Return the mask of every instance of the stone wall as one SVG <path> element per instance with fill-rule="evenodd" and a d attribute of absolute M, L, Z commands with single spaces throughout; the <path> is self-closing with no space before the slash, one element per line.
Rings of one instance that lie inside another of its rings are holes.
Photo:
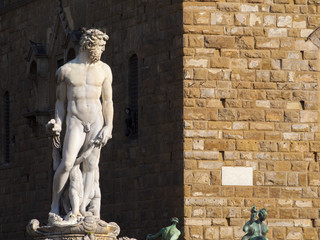
<path fill-rule="evenodd" d="M 111 67 L 113 71 L 114 127 L 113 138 L 103 150 L 100 162 L 100 181 L 102 193 L 102 207 L 101 216 L 104 220 L 117 222 L 121 228 L 120 236 L 126 235 L 143 239 L 147 233 L 154 233 L 169 222 L 170 217 L 176 216 L 183 220 L 183 176 L 182 101 L 182 5 L 180 0 L 156 1 L 147 1 L 63 0 L 62 5 L 66 22 L 71 30 L 76 30 L 81 26 L 105 28 L 110 38 L 106 47 L 106 51 L 102 57 Z M 49 70 L 45 78 L 48 103 L 45 110 L 50 114 L 54 106 L 55 85 L 54 74 L 58 63 L 65 54 L 63 43 L 66 39 L 63 23 L 56 16 L 56 1 L 42 0 L 16 1 L 14 6 L 5 1 L 5 8 L 0 9 L 1 19 L 0 31 L 1 105 L 0 119 L 3 123 L 4 95 L 6 91 L 10 91 L 10 160 L 8 165 L 3 158 L 2 149 L 6 142 L 3 136 L 0 141 L 1 149 L 0 184 L 0 239 L 16 240 L 27 239 L 25 227 L 30 219 L 35 218 L 46 224 L 48 211 L 50 210 L 52 177 L 51 143 L 44 133 L 44 126 L 40 124 L 32 111 L 36 101 L 35 90 L 30 79 L 27 75 L 29 63 L 24 59 L 28 54 L 30 47 L 29 40 L 41 43 L 52 50 L 48 56 Z M 128 62 L 133 53 L 138 55 L 139 85 L 139 123 L 138 138 L 125 137 L 127 116 L 125 110 L 128 106 Z M 1 127 L 1 137 L 5 134 Z M 52 32 L 57 36 L 52 38 Z"/>
<path fill-rule="evenodd" d="M 51 163 L 50 142 L 43 132 L 39 131 L 35 119 L 23 116 L 34 109 L 35 97 L 35 93 L 32 84 L 32 80 L 27 77 L 27 63 L 24 58 L 26 57 L 30 47 L 29 40 L 43 40 L 45 44 L 46 36 L 46 29 L 52 25 L 53 13 L 52 17 L 48 17 L 45 12 L 55 12 L 55 2 L 43 1 L 20 1 L 23 7 L 16 9 L 17 5 L 8 5 L 7 1 L 4 8 L 0 9 L 1 14 L 0 35 L 0 70 L 1 74 L 0 87 L 0 175 L 0 239 L 26 239 L 25 234 L 25 226 L 29 219 L 37 217 L 45 219 L 50 206 L 51 178 L 52 180 Z M 5 133 L 4 124 L 4 95 L 7 90 L 9 94 L 10 110 L 10 135 L 9 139 L 10 155 L 9 163 L 5 163 L 4 146 L 6 141 L 4 138 Z"/>
<path fill-rule="evenodd" d="M 184 133 L 185 239 L 239 239 L 243 236 L 242 227 L 249 218 L 252 205 L 268 208 L 269 239 L 319 239 L 319 189 L 320 183 L 319 165 L 318 92 L 318 48 L 305 38 L 319 25 L 319 15 L 320 9 L 316 1 L 298 0 L 262 0 L 232 1 L 183 1 L 184 57 Z M 253 186 L 223 186 L 221 180 L 221 170 L 223 166 L 244 166 L 253 168 Z"/>
<path fill-rule="evenodd" d="M 171 216 L 184 217 L 184 238 L 189 239 L 242 239 L 242 225 L 249 219 L 251 205 L 268 208 L 269 239 L 319 239 L 319 196 L 320 192 L 318 110 L 318 48 L 305 38 L 318 26 L 320 9 L 317 1 L 295 0 L 261 0 L 216 2 L 209 1 L 153 0 L 118 1 L 106 0 L 63 0 L 62 5 L 69 28 L 75 30 L 83 26 L 105 28 L 110 37 L 103 58 L 113 69 L 113 95 L 115 111 L 113 138 L 103 150 L 100 163 L 102 199 L 102 218 L 108 221 L 115 221 L 121 226 L 123 235 L 141 238 L 167 224 Z M 50 38 L 56 18 L 56 3 L 48 0 L 16 0 L 12 6 L 6 0 L 4 8 L 0 9 L 1 20 L 0 31 L 1 104 L 0 115 L 1 154 L 0 181 L 0 239 L 25 239 L 25 226 L 30 219 L 36 218 L 45 223 L 50 208 L 52 179 L 51 144 L 44 133 L 43 125 L 32 112 L 35 104 L 46 107 L 49 114 L 54 107 L 54 74 L 58 61 L 65 55 L 63 24 L 59 23 L 56 38 Z M 24 58 L 30 49 L 29 39 L 48 47 L 52 44 L 47 75 L 39 80 L 47 86 L 48 103 L 38 103 L 32 77 L 28 76 L 27 63 Z M 139 101 L 138 115 L 139 127 L 137 137 L 125 137 L 127 116 L 125 110 L 128 106 L 128 63 L 133 53 L 138 56 Z M 222 169 L 227 166 L 253 168 L 253 186 L 222 186 Z M 10 162 L 6 164 L 3 154 L 5 142 L 4 117 L 4 94 L 8 91 L 10 95 Z"/>

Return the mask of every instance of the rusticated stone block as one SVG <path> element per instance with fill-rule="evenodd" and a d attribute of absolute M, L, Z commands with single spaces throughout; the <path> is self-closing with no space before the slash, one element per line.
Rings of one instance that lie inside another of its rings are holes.
<path fill-rule="evenodd" d="M 288 111 L 284 111 L 284 121 L 287 122 L 298 122 L 299 120 L 299 112 L 295 111 L 290 111 L 290 110 Z"/>
<path fill-rule="evenodd" d="M 287 233 L 286 239 L 291 239 L 289 240 L 297 239 L 301 239 L 303 238 L 302 229 L 300 228 L 288 228 Z"/>
<path fill-rule="evenodd" d="M 278 39 L 271 39 L 267 38 L 257 37 L 256 40 L 256 48 L 259 49 L 278 49 L 280 44 L 280 40 Z"/>
<path fill-rule="evenodd" d="M 274 227 L 272 228 L 273 238 L 276 239 L 280 239 L 278 240 L 282 239 L 284 240 L 286 236 L 286 229 L 283 227 Z"/>
<path fill-rule="evenodd" d="M 205 218 L 192 218 L 190 219 L 186 218 L 184 222 L 185 225 L 188 226 L 211 226 L 211 221 L 212 223 L 211 219 Z"/>
<path fill-rule="evenodd" d="M 238 119 L 240 121 L 263 121 L 264 119 L 264 115 L 265 115 L 263 110 L 258 110 L 244 109 L 240 109 L 237 114 L 238 116 L 237 120 Z"/>
<path fill-rule="evenodd" d="M 303 231 L 303 235 L 304 239 L 316 239 L 318 238 L 318 234 L 316 229 L 309 227 L 308 228 L 304 228 Z"/>
<path fill-rule="evenodd" d="M 266 172 L 265 175 L 265 183 L 266 185 L 270 185 L 285 186 L 287 183 L 287 174 L 283 172 Z"/>
<path fill-rule="evenodd" d="M 203 239 L 203 227 L 199 226 L 190 226 L 189 229 L 189 234 L 191 238 L 199 239 Z"/>
<path fill-rule="evenodd" d="M 233 236 L 233 228 L 231 227 L 221 227 L 220 230 L 220 238 L 223 239 L 234 239 Z"/>
<path fill-rule="evenodd" d="M 300 122 L 304 123 L 309 122 L 317 122 L 319 117 L 319 112 L 317 111 L 312 111 L 306 110 L 304 111 L 300 111 Z"/>
<path fill-rule="evenodd" d="M 311 186 L 320 186 L 320 178 L 319 173 L 315 172 L 310 172 L 308 175 L 308 179 L 310 187 Z"/>
<path fill-rule="evenodd" d="M 204 38 L 205 43 L 205 47 L 220 48 L 233 48 L 235 43 L 235 37 L 223 36 L 205 36 L 205 40 Z"/>
<path fill-rule="evenodd" d="M 257 5 L 241 4 L 241 12 L 258 12 L 258 5 Z"/>
<path fill-rule="evenodd" d="M 218 239 L 220 234 L 220 230 L 219 227 L 206 227 L 205 229 L 204 238 L 208 240 L 214 239 Z"/>
<path fill-rule="evenodd" d="M 252 141 L 246 140 L 248 141 L 242 140 L 236 140 L 236 149 L 239 151 L 258 151 L 259 145 L 257 141 Z"/>
<path fill-rule="evenodd" d="M 276 122 L 283 121 L 284 119 L 284 112 L 281 110 L 266 110 L 266 121 Z"/>
<path fill-rule="evenodd" d="M 204 12 L 195 12 L 194 15 L 194 24 L 199 25 L 208 25 L 209 23 L 210 16 L 209 12 L 208 12 L 202 11 Z"/>
<path fill-rule="evenodd" d="M 215 57 L 210 59 L 210 67 L 215 68 L 229 68 L 230 66 L 230 59 L 228 58 L 223 57 L 217 58 Z"/>
<path fill-rule="evenodd" d="M 298 209 L 291 209 L 293 208 L 285 209 L 286 208 L 282 209 L 279 210 L 281 220 L 282 219 L 297 219 L 299 215 L 298 214 Z"/>
<path fill-rule="evenodd" d="M 286 59 L 283 59 L 282 62 L 282 68 L 285 70 L 292 70 L 301 71 L 305 71 L 309 69 L 308 61 L 306 60 L 287 59 Z"/>
<path fill-rule="evenodd" d="M 247 26 L 249 23 L 249 14 L 237 13 L 235 15 L 235 25 L 238 26 Z"/>

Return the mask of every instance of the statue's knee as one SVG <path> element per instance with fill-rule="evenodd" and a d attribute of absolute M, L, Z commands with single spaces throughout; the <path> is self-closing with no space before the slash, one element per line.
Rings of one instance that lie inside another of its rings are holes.
<path fill-rule="evenodd" d="M 62 170 L 65 172 L 70 172 L 72 170 L 73 166 L 74 165 L 68 162 L 65 162 L 62 167 L 64 168 Z"/>

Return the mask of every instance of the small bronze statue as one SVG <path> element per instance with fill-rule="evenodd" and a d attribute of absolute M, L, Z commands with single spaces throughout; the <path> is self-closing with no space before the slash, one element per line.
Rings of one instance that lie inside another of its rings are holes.
<path fill-rule="evenodd" d="M 259 214 L 258 212 L 254 204 L 251 210 L 251 216 L 249 221 L 244 225 L 243 230 L 243 231 L 247 233 L 241 240 L 267 240 L 269 239 L 265 237 L 268 231 L 268 227 L 262 222 L 267 219 L 267 210 L 264 208 L 259 211 Z M 255 221 L 257 214 L 258 213 L 258 219 L 256 220 Z"/>
<path fill-rule="evenodd" d="M 148 234 L 146 238 L 146 240 L 152 240 L 157 238 L 161 236 L 161 240 L 177 240 L 179 237 L 181 233 L 176 227 L 176 225 L 179 221 L 178 218 L 174 217 L 172 218 L 171 219 L 171 225 L 163 228 L 157 233 L 153 235 L 152 234 Z"/>

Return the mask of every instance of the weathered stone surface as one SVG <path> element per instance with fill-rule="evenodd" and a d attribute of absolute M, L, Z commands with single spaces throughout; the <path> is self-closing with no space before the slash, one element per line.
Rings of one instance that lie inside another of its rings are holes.
<path fill-rule="evenodd" d="M 268 239 L 315 239 L 313 229 L 319 232 L 320 226 L 312 212 L 318 212 L 319 205 L 316 201 L 319 195 L 318 176 L 319 168 L 318 97 L 319 62 L 318 49 L 313 42 L 305 38 L 318 27 L 318 2 L 311 0 L 278 0 L 272 1 L 250 0 L 245 2 L 221 1 L 156 1 L 127 2 L 93 1 L 86 3 L 86 14 L 77 13 L 78 9 L 72 1 L 63 1 L 64 8 L 71 8 L 74 28 L 80 28 L 78 15 L 86 16 L 83 25 L 99 24 L 110 30 L 110 47 L 105 57 L 114 70 L 114 82 L 115 122 L 123 123 L 125 118 L 123 111 L 127 106 L 127 80 L 126 60 L 132 51 L 136 52 L 139 59 L 139 118 L 139 139 L 131 141 L 124 136 L 125 128 L 120 124 L 112 141 L 122 147 L 104 151 L 102 158 L 115 161 L 105 161 L 100 182 L 120 191 L 115 195 L 110 195 L 105 199 L 110 205 L 103 214 L 114 215 L 117 210 L 125 209 L 124 219 L 134 219 L 133 228 L 141 232 L 138 215 L 151 222 L 157 214 L 153 207 L 159 205 L 158 198 L 149 199 L 149 190 L 156 194 L 165 192 L 173 203 L 163 202 L 169 213 L 185 214 L 187 219 L 224 219 L 228 216 L 234 216 L 222 226 L 200 225 L 202 221 L 190 222 L 185 228 L 185 239 L 221 239 L 220 228 L 225 226 L 223 238 L 241 240 L 239 225 L 250 214 L 244 200 L 268 205 L 274 199 L 282 200 L 273 205 L 268 224 L 270 231 Z M 48 203 L 51 190 L 42 190 L 50 174 L 48 161 L 44 164 L 43 159 L 51 159 L 48 147 L 43 147 L 46 137 L 38 137 L 21 117 L 24 108 L 19 96 L 26 96 L 34 91 L 29 83 L 20 88 L 18 83 L 27 82 L 23 52 L 28 52 L 25 42 L 29 39 L 45 43 L 47 39 L 42 29 L 48 29 L 53 25 L 42 19 L 49 19 L 45 12 L 55 12 L 55 4 L 45 0 L 27 4 L 1 15 L 2 51 L 0 55 L 3 76 L 1 87 L 2 92 L 9 90 L 15 95 L 11 97 L 12 116 L 17 119 L 11 121 L 11 139 L 15 135 L 15 142 L 11 146 L 11 155 L 20 167 L 1 169 L 0 186 L 6 186 L 1 189 L 0 204 L 8 206 L 7 202 L 24 201 L 25 210 L 17 209 L 15 214 L 29 214 L 23 211 L 35 212 L 31 203 L 34 193 Z M 252 191 L 221 185 L 221 170 L 223 166 L 237 167 L 250 167 L 254 169 Z M 12 229 L 12 221 L 0 216 L 1 228 L 0 238 L 11 240 L 22 238 L 23 230 Z M 34 178 L 29 174 L 32 169 L 45 170 L 45 174 L 36 173 Z M 41 204 L 39 215 L 44 216 L 47 209 L 46 204 Z M 232 215 L 231 208 L 242 208 L 240 215 Z M 184 196 L 185 208 L 175 206 Z M 134 198 L 135 206 L 120 201 Z M 51 58 L 52 72 L 56 70 L 56 59 Z M 49 101 L 55 94 L 52 85 L 48 95 Z M 34 191 L 28 188 L 33 181 L 38 181 Z M 114 175 L 110 177 L 109 168 L 116 168 Z M 54 79 L 48 76 L 47 81 L 54 83 Z M 13 31 L 18 25 L 23 31 Z M 19 176 L 13 181 L 8 181 L 12 176 Z M 4 209 L 5 213 L 13 210 L 9 207 Z M 57 41 L 56 47 L 65 44 Z M 30 150 L 35 146 L 43 146 L 38 149 Z M 215 202 L 226 197 L 225 202 Z M 141 213 L 139 209 L 146 210 L 147 214 Z M 60 49 L 58 53 L 64 55 L 64 50 Z M 30 103 L 34 100 L 22 97 Z M 310 198 L 314 204 L 310 208 Z M 28 189 L 27 200 L 24 195 Z M 58 56 L 54 50 L 52 56 Z M 130 227 L 125 226 L 127 233 Z M 0 102 L 3 107 L 3 97 Z"/>
<path fill-rule="evenodd" d="M 205 42 L 205 47 L 220 48 L 233 48 L 235 43 L 235 39 L 234 37 L 222 36 L 206 36 L 204 40 Z"/>
<path fill-rule="evenodd" d="M 30 221 L 26 228 L 28 234 L 34 239 L 39 239 L 60 240 L 67 239 L 78 240 L 86 239 L 86 237 L 99 239 L 102 240 L 116 240 L 120 232 L 120 228 L 115 222 L 107 223 L 101 220 L 98 220 L 93 217 L 87 217 L 82 221 L 74 225 L 60 226 L 40 226 L 38 220 L 34 219 Z"/>

